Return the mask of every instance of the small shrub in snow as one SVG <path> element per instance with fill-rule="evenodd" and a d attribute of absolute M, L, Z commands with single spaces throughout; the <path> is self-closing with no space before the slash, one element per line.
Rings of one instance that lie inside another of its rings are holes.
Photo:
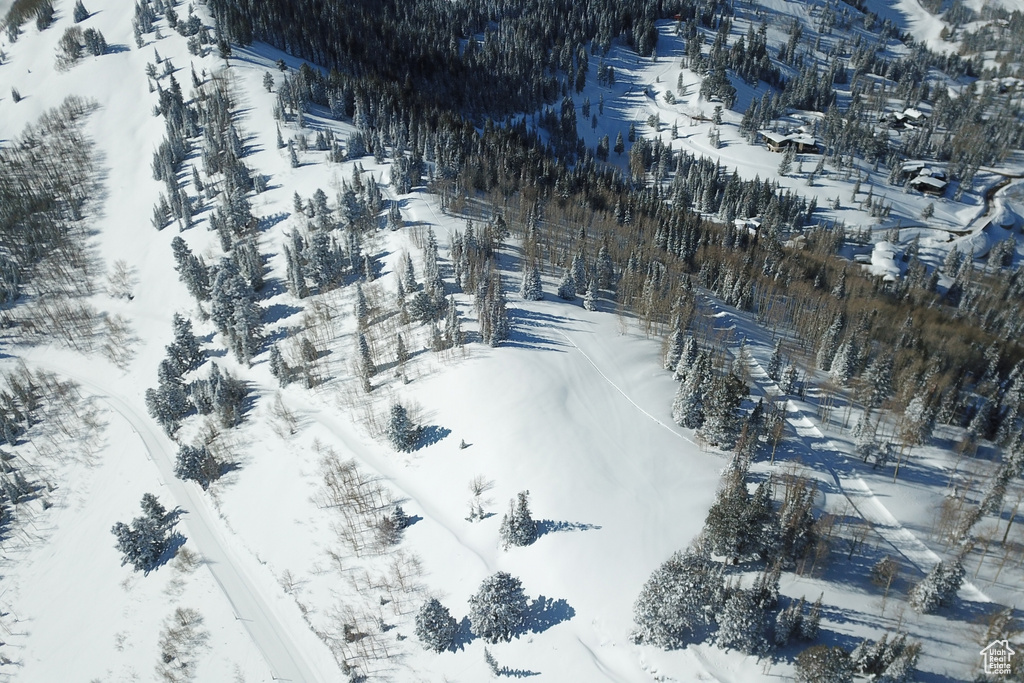
<path fill-rule="evenodd" d="M 494 643 L 504 640 L 509 641 L 523 630 L 527 605 L 527 599 L 523 591 L 520 580 L 505 572 L 498 572 L 483 581 L 477 593 L 469 599 L 470 609 L 469 617 L 473 633 L 487 642 Z"/>
<path fill-rule="evenodd" d="M 436 599 L 432 598 L 425 602 L 417 614 L 415 620 L 416 625 L 415 632 L 425 649 L 442 652 L 451 648 L 458 628 L 456 620 L 450 615 L 449 610 Z"/>

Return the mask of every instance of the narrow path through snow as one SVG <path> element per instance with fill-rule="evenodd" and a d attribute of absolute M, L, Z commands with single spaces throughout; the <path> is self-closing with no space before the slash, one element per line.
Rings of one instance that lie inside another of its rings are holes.
<path fill-rule="evenodd" d="M 604 373 L 601 369 L 570 337 L 560 330 L 558 331 L 590 364 L 601 376 L 601 377 L 639 411 L 659 425 L 670 432 L 675 436 L 688 442 L 696 446 L 697 444 L 686 436 L 680 433 L 675 429 L 648 412 L 634 401 L 616 384 Z"/>
<path fill-rule="evenodd" d="M 25 362 L 73 379 L 128 422 L 139 437 L 175 503 L 185 511 L 183 518 L 189 541 L 195 545 L 215 580 L 264 657 L 275 680 L 308 683 L 337 681 L 341 678 L 323 645 L 309 629 L 297 608 L 282 596 L 278 596 L 276 585 L 271 577 L 259 577 L 261 570 L 256 560 L 233 548 L 223 528 L 223 523 L 198 485 L 177 479 L 173 472 L 175 457 L 169 439 L 155 429 L 151 420 L 141 415 L 132 405 L 132 398 L 107 387 L 52 357 L 43 358 L 41 352 L 26 354 Z"/>

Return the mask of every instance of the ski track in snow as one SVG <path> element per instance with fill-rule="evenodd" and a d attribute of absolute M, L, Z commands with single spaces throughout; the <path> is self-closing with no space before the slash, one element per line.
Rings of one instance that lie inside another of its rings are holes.
<path fill-rule="evenodd" d="M 847 459 L 842 449 L 831 438 L 827 437 L 805 412 L 790 398 L 785 399 L 787 420 L 805 446 L 806 452 L 831 475 L 837 489 L 861 516 L 885 542 L 926 575 L 942 559 L 897 519 L 885 506 L 860 475 L 842 475 L 835 468 L 827 454 Z M 785 395 L 756 359 L 748 357 L 748 369 L 765 397 Z M 971 582 L 965 579 L 961 589 L 962 596 L 977 602 L 993 602 L 988 596 Z M 734 315 L 710 297 L 706 297 L 707 302 L 716 312 L 716 318 Z M 733 355 L 737 355 L 735 349 L 730 349 Z"/>
<path fill-rule="evenodd" d="M 697 444 L 686 436 L 680 433 L 670 426 L 648 412 L 634 401 L 616 384 L 604 373 L 601 369 L 570 337 L 560 330 L 557 330 L 590 364 L 601 376 L 602 378 L 640 412 L 677 437 L 686 441 L 696 446 Z"/>
<path fill-rule="evenodd" d="M 254 558 L 246 558 L 228 545 L 223 523 L 198 485 L 180 480 L 172 473 L 176 456 L 168 449 L 168 438 L 151 428 L 148 418 L 143 417 L 131 406 L 131 399 L 83 377 L 74 370 L 50 359 L 26 354 L 26 362 L 63 375 L 79 383 L 129 424 L 142 442 L 149 458 L 155 465 L 176 506 L 183 509 L 188 541 L 194 543 L 206 566 L 229 602 L 237 619 L 242 622 L 266 661 L 275 680 L 308 683 L 338 681 L 338 671 L 325 672 L 317 665 L 322 658 L 308 656 L 311 648 L 322 647 L 295 607 L 272 593 L 266 585 L 260 586 L 254 578 L 259 569 Z"/>

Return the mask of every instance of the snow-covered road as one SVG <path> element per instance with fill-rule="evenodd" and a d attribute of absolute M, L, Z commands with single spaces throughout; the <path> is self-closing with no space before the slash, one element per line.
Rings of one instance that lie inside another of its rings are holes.
<path fill-rule="evenodd" d="M 193 483 L 181 481 L 174 476 L 174 445 L 135 404 L 138 400 L 116 385 L 116 377 L 106 383 L 81 366 L 75 367 L 71 359 L 39 349 L 25 355 L 26 363 L 64 376 L 77 382 L 85 393 L 92 394 L 128 423 L 141 441 L 147 454 L 156 467 L 173 503 L 184 510 L 185 535 L 198 551 L 219 587 L 265 659 L 275 680 L 314 683 L 340 680 L 340 674 L 326 647 L 307 626 L 296 604 L 285 596 L 268 571 L 262 568 L 257 560 L 235 546 L 230 534 L 225 532 L 223 521 L 201 489 Z M 167 495 L 159 495 L 163 503 L 168 503 Z"/>

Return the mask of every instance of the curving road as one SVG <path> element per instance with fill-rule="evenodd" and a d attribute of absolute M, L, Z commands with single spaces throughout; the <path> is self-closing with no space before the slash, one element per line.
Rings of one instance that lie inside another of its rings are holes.
<path fill-rule="evenodd" d="M 87 378 L 67 364 L 39 354 L 29 354 L 25 363 L 71 378 L 129 423 L 142 442 L 175 504 L 187 512 L 183 518 L 189 541 L 195 545 L 216 582 L 231 605 L 237 619 L 243 624 L 266 661 L 274 680 L 301 683 L 315 683 L 341 680 L 341 676 L 323 645 L 311 631 L 296 606 L 284 597 L 273 580 L 254 558 L 233 546 L 221 520 L 200 487 L 190 482 L 183 482 L 173 475 L 176 447 L 157 427 L 154 422 L 135 408 L 131 397 L 109 389 Z"/>

